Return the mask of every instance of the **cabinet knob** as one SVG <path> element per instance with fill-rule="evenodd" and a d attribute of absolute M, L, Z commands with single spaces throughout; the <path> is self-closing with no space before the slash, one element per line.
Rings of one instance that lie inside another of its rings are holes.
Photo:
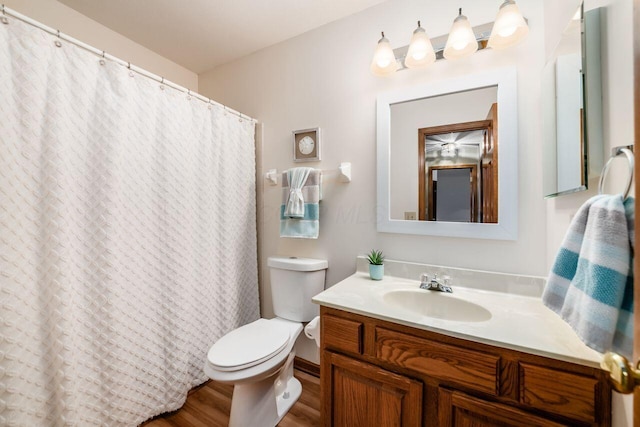
<path fill-rule="evenodd" d="M 634 368 L 625 357 L 613 352 L 606 352 L 600 365 L 602 369 L 609 372 L 610 376 L 609 379 L 614 389 L 620 393 L 627 394 L 633 393 L 635 385 L 640 385 L 640 370 L 638 370 L 638 365 Z"/>

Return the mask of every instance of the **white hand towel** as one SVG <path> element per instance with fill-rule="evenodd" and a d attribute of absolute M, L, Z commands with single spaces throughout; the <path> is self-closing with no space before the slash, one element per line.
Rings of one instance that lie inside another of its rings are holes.
<path fill-rule="evenodd" d="M 285 210 L 284 215 L 291 218 L 304 218 L 305 210 L 305 205 L 302 193 L 302 189 L 310 173 L 314 169 L 310 168 L 295 168 L 288 171 L 287 175 L 289 186 L 289 194 Z"/>

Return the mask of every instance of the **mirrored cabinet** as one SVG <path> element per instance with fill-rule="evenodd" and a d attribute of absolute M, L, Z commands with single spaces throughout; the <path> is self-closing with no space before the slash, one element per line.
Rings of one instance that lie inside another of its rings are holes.
<path fill-rule="evenodd" d="M 598 177 L 603 166 L 604 154 L 603 131 L 602 126 L 601 39 L 600 9 L 585 11 L 582 4 L 563 33 L 560 41 L 543 70 L 542 90 L 543 138 L 544 153 L 543 166 L 543 184 L 544 196 L 548 198 L 586 190 L 590 179 Z"/>

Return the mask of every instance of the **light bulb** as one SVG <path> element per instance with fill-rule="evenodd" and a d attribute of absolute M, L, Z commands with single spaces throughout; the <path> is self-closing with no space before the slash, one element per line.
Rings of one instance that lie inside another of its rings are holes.
<path fill-rule="evenodd" d="M 463 40 L 457 40 L 457 41 L 453 43 L 453 48 L 457 50 L 461 50 L 465 48 L 467 45 L 468 44 L 467 41 Z"/>
<path fill-rule="evenodd" d="M 498 34 L 502 37 L 508 37 L 512 35 L 517 29 L 517 27 L 515 26 L 509 26 L 499 30 Z"/>
<path fill-rule="evenodd" d="M 387 58 L 379 58 L 377 61 L 377 63 L 378 67 L 383 68 L 387 67 L 390 63 L 390 60 Z"/>
<path fill-rule="evenodd" d="M 426 52 L 422 51 L 421 52 L 417 52 L 412 54 L 411 57 L 412 58 L 417 61 L 419 61 L 426 57 Z"/>

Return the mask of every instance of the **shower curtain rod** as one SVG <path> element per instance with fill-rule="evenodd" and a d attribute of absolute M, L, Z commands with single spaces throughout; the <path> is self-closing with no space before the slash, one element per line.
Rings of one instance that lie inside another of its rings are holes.
<path fill-rule="evenodd" d="M 142 76 L 156 81 L 166 86 L 187 94 L 205 103 L 222 107 L 225 111 L 237 116 L 242 120 L 243 119 L 256 123 L 257 119 L 252 118 L 226 106 L 177 84 L 130 63 L 85 43 L 24 15 L 2 4 L 0 21 L 4 24 L 9 24 L 6 15 L 10 16 L 21 21 L 40 29 L 64 41 L 69 42 L 102 58 L 108 60 L 115 62 Z"/>

